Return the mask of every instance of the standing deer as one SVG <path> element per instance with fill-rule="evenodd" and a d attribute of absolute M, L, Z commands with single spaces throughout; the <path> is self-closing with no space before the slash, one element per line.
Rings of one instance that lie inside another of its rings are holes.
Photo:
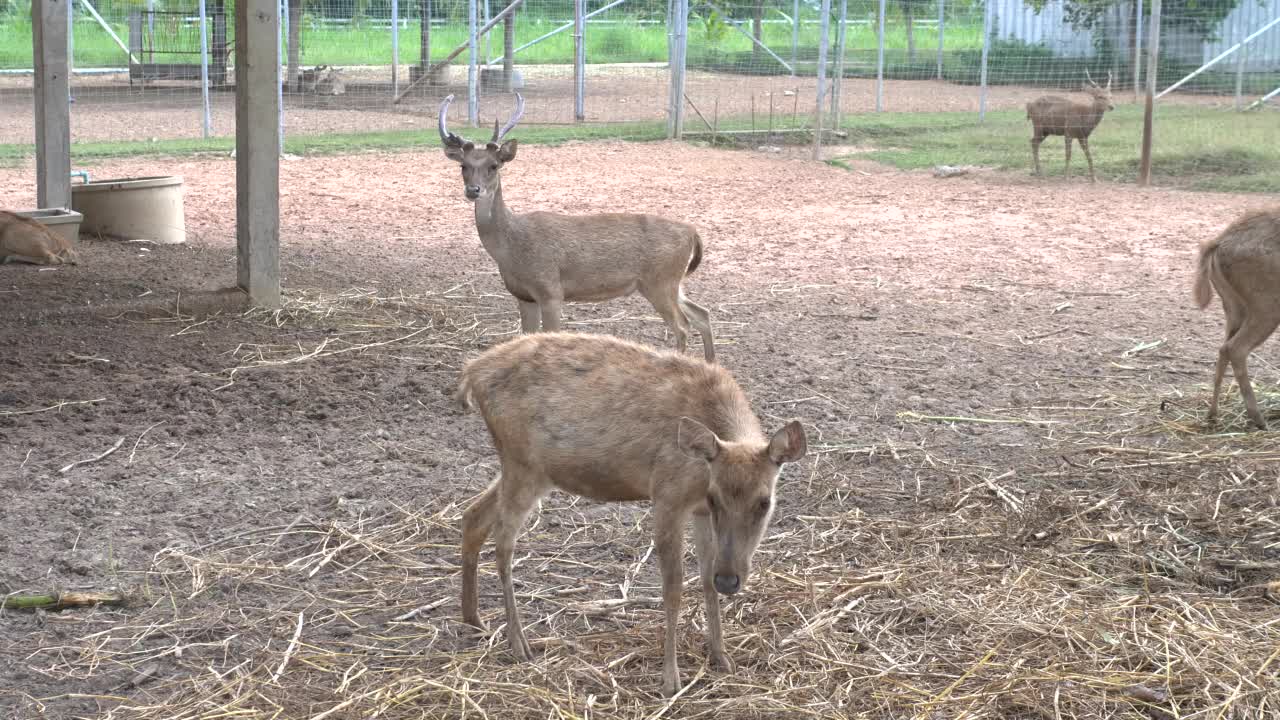
<path fill-rule="evenodd" d="M 1112 73 L 1108 72 L 1108 82 L 1105 88 L 1099 86 L 1089 77 L 1086 69 L 1087 84 L 1081 89 L 1091 96 L 1091 102 L 1083 104 L 1061 96 L 1042 96 L 1026 105 L 1027 117 L 1033 123 L 1033 135 L 1030 142 L 1033 156 L 1034 175 L 1041 175 L 1039 156 L 1040 145 L 1047 136 L 1060 135 L 1065 138 L 1065 177 L 1070 177 L 1072 139 L 1078 140 L 1088 160 L 1091 182 L 1097 181 L 1087 139 L 1099 123 L 1106 111 L 1114 109 L 1111 94 Z"/>
<path fill-rule="evenodd" d="M 511 572 L 514 542 L 530 510 L 553 488 L 603 502 L 653 501 L 655 541 L 661 573 L 665 614 L 663 692 L 671 697 L 680 687 L 675 645 L 683 582 L 683 527 L 691 517 L 706 611 L 708 652 L 712 663 L 724 669 L 734 667 L 723 651 L 718 594 L 733 595 L 745 587 L 753 555 L 774 510 L 775 483 L 782 465 L 800 460 L 806 453 L 806 436 L 799 421 L 791 421 L 767 439 L 740 386 L 722 366 L 604 335 L 549 332 L 525 335 L 490 349 L 464 365 L 457 398 L 465 408 L 479 408 L 499 455 L 501 474 L 465 510 L 462 523 L 462 615 L 464 622 L 483 628 L 477 609 L 477 569 L 480 549 L 491 532 L 495 535 L 497 569 L 505 604 L 507 637 L 512 653 L 522 661 L 533 657 L 515 602 Z"/>
<path fill-rule="evenodd" d="M 1227 363 L 1231 365 L 1252 422 L 1261 429 L 1267 429 L 1267 421 L 1260 411 L 1248 376 L 1247 361 L 1249 354 L 1272 334 L 1280 323 L 1280 208 L 1248 212 L 1233 222 L 1222 233 L 1201 245 L 1193 294 L 1201 310 L 1208 307 L 1215 289 L 1221 298 L 1226 319 L 1226 340 L 1219 350 L 1208 417 L 1210 423 L 1216 418 L 1219 396 Z"/>
<path fill-rule="evenodd" d="M 62 236 L 54 232 L 38 221 L 5 211 L 0 211 L 0 263 L 21 262 L 46 265 L 63 264 L 78 264 L 78 254 Z"/>
<path fill-rule="evenodd" d="M 690 324 L 701 333 L 706 361 L 715 362 L 714 343 L 709 312 L 684 296 L 683 280 L 701 264 L 703 244 L 694 226 L 648 214 L 613 213 L 577 216 L 546 212 L 513 213 L 504 203 L 499 170 L 516 157 L 517 140 L 499 143 L 516 124 L 523 113 L 523 97 L 516 92 L 516 112 L 501 130 L 496 120 L 491 141 L 480 147 L 447 130 L 446 113 L 454 95 L 447 96 L 440 107 L 438 128 L 446 157 L 461 164 L 465 195 L 475 203 L 475 223 L 483 246 L 494 259 L 507 290 L 518 300 L 522 332 L 553 331 L 561 328 L 561 309 L 564 301 L 598 302 L 639 293 L 648 300 L 674 333 L 676 349 L 685 351 Z"/>

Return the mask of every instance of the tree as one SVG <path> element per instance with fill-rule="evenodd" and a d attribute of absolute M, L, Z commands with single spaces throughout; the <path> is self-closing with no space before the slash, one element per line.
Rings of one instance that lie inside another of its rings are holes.
<path fill-rule="evenodd" d="M 907 45 L 908 61 L 913 63 L 916 59 L 916 45 L 914 35 L 914 18 L 917 0 L 896 0 L 896 3 L 899 7 L 904 17 Z"/>
<path fill-rule="evenodd" d="M 1216 39 L 1216 32 L 1221 22 L 1240 4 L 1241 0 L 1165 0 L 1162 4 L 1162 27 L 1178 27 L 1193 33 L 1202 40 L 1209 41 Z M 1123 7 L 1132 0 L 1064 0 L 1064 17 L 1076 30 L 1092 30 L 1104 24 L 1108 11 L 1117 6 Z M 1050 0 L 1023 0 L 1026 4 L 1038 13 L 1046 7 Z M 1150 3 L 1144 3 L 1144 12 L 1150 12 Z"/>

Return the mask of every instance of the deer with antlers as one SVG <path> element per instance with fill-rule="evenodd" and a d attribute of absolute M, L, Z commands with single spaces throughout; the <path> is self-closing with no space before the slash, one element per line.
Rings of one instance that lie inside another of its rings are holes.
<path fill-rule="evenodd" d="M 1098 125 L 1105 112 L 1114 109 L 1111 93 L 1112 74 L 1108 72 L 1108 82 L 1105 88 L 1097 85 L 1086 71 L 1087 83 L 1081 89 L 1090 95 L 1090 103 L 1080 103 L 1061 96 L 1042 96 L 1026 105 L 1027 117 L 1033 123 L 1033 135 L 1031 142 L 1035 175 L 1041 175 L 1039 156 L 1040 145 L 1047 136 L 1060 135 L 1065 138 L 1065 176 L 1069 178 L 1072 144 L 1073 139 L 1078 140 L 1086 156 L 1088 163 L 1091 182 L 1097 182 L 1088 142 L 1088 138 Z"/>
<path fill-rule="evenodd" d="M 684 296 L 683 280 L 700 265 L 704 246 L 694 226 L 650 214 L 608 213 L 579 216 L 540 211 L 515 214 L 505 205 L 499 170 L 516 158 L 517 140 L 503 140 L 523 115 L 524 97 L 515 92 L 516 110 L 501 129 L 496 119 L 491 140 L 480 146 L 448 131 L 446 113 L 454 95 L 447 96 L 440 107 L 438 128 L 446 157 L 460 164 L 466 198 L 474 202 L 476 227 L 483 247 L 496 261 L 506 289 L 518 300 L 522 333 L 560 330 L 563 302 L 598 302 L 639 293 L 646 298 L 674 333 L 676 349 L 685 351 L 690 325 L 701 334 L 706 362 L 715 361 L 714 342 L 709 311 Z"/>

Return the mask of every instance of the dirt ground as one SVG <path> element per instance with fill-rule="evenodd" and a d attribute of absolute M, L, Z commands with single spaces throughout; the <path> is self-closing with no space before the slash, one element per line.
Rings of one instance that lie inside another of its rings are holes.
<path fill-rule="evenodd" d="M 127 74 L 77 76 L 71 113 L 73 142 L 198 138 L 202 136 L 202 106 L 197 84 L 174 82 L 130 86 Z M 393 105 L 389 68 L 347 68 L 348 93 L 335 97 L 285 95 L 285 133 L 291 135 L 421 129 L 431 132 L 441 99 L 449 93 L 466 98 L 466 67 L 454 68 L 447 86 L 416 91 Z M 812 113 L 817 81 L 811 78 L 736 75 L 689 71 L 685 93 L 710 123 L 714 115 L 746 117 L 754 110 L 761 128 L 769 127 L 771 105 L 776 127 L 804 125 Z M 588 65 L 584 106 L 589 123 L 653 122 L 665 119 L 669 71 L 660 65 Z M 883 105 L 888 112 L 979 112 L 979 88 L 929 80 L 886 80 Z M 569 66 L 524 66 L 526 109 L 524 124 L 573 124 L 573 68 Z M 34 136 L 30 77 L 0 78 L 0 143 L 31 143 Z M 875 80 L 845 79 L 840 105 L 847 114 L 873 112 L 875 107 Z M 994 86 L 989 89 L 988 109 L 1017 109 L 1046 92 L 1043 87 Z M 225 89 L 211 95 L 212 133 L 226 137 L 235 133 L 234 93 Z M 484 125 L 510 113 L 510 99 L 504 93 L 483 95 L 480 114 Z M 1230 105 L 1231 98 L 1179 93 L 1165 98 L 1160 102 L 1214 107 Z M 458 101 L 451 110 L 451 123 L 460 128 L 466 120 L 466 103 Z M 687 111 L 690 130 L 704 128 L 693 111 Z M 1131 102 L 1131 94 L 1116 92 L 1117 103 Z"/>
<path fill-rule="evenodd" d="M 1280 579 L 1280 436 L 1245 432 L 1236 393 L 1227 400 L 1229 432 L 1213 434 L 1199 426 L 1223 321 L 1218 306 L 1199 312 L 1189 298 L 1196 244 L 1269 197 L 1185 192 L 984 173 L 945 180 L 866 164 L 849 171 L 808 161 L 800 151 L 772 154 L 672 144 L 606 143 L 524 148 L 504 173 L 507 201 L 517 209 L 653 211 L 697 224 L 707 256 L 686 289 L 714 314 L 720 361 L 737 376 L 768 427 L 798 416 L 809 432 L 811 455 L 785 473 L 753 586 L 727 607 L 726 634 L 740 674 L 726 677 L 704 668 L 696 593 L 687 593 L 680 662 L 692 689 L 669 711 L 657 694 L 661 625 L 647 505 L 599 506 L 554 494 L 518 545 L 517 586 L 530 636 L 545 659 L 513 665 L 500 632 L 479 641 L 456 621 L 459 508 L 494 476 L 495 457 L 480 418 L 457 411 L 450 400 L 462 361 L 516 332 L 517 312 L 478 241 L 455 168 L 437 152 L 293 159 L 281 167 L 283 311 L 197 312 L 189 300 L 235 281 L 234 162 L 226 159 L 118 160 L 87 167 L 96 178 L 174 173 L 185 177 L 188 245 L 165 246 L 84 239 L 79 267 L 0 267 L 0 592 L 123 588 L 130 605 L 43 613 L 0 611 L 0 716 L 27 718 L 112 717 L 577 717 L 837 717 L 1029 717 L 1170 716 L 1225 704 L 1244 719 L 1277 707 L 1276 605 L 1256 589 Z M 568 307 L 571 328 L 667 344 L 663 325 L 641 299 Z M 1256 352 L 1251 369 L 1274 423 L 1279 417 L 1275 341 Z M 33 207 L 33 164 L 0 171 L 0 207 Z M 482 558 L 482 614 L 498 629 L 502 612 L 489 549 Z M 594 613 L 575 605 L 620 597 L 633 605 Z"/>

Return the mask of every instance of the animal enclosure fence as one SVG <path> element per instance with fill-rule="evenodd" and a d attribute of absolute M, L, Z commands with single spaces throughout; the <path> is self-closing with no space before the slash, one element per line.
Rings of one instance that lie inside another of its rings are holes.
<path fill-rule="evenodd" d="M 821 119 L 825 142 L 865 134 L 890 147 L 898 124 L 954 143 L 930 153 L 933 160 L 961 163 L 986 157 L 973 149 L 993 151 L 1011 165 L 1014 152 L 1026 156 L 1025 103 L 1047 92 L 1077 92 L 1087 77 L 1111 83 L 1118 110 L 1103 121 L 1098 138 L 1102 159 L 1135 159 L 1139 140 L 1131 127 L 1147 61 L 1151 0 L 1117 0 L 1108 4 L 1054 0 L 828 0 L 768 0 L 521 0 L 345 0 L 280 0 L 282 126 L 286 137 L 356 143 L 372 132 L 394 146 L 397 137 L 433 136 L 434 111 L 447 93 L 458 96 L 449 120 L 459 129 L 481 127 L 511 111 L 511 90 L 520 89 L 528 105 L 522 126 L 553 125 L 563 137 L 685 136 L 746 137 L 754 146 L 808 137 Z M 72 3 L 73 142 L 156 142 L 188 138 L 230 137 L 234 131 L 232 0 L 78 0 Z M 1256 133 L 1229 130 L 1242 121 L 1234 110 L 1274 109 L 1280 81 L 1280 0 L 1168 0 L 1162 15 L 1158 83 L 1161 109 L 1178 120 L 1178 144 L 1231 151 L 1246 159 L 1256 152 Z M 0 145 L 29 146 L 33 138 L 31 23 L 23 3 L 0 4 Z"/>

